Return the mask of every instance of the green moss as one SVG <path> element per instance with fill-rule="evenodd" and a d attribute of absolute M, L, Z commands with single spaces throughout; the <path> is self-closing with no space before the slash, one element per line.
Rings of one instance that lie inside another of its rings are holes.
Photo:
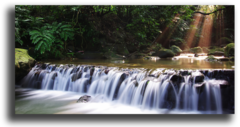
<path fill-rule="evenodd" d="M 208 56 L 205 60 L 210 61 L 216 61 L 216 58 L 212 55 Z"/>
<path fill-rule="evenodd" d="M 19 63 L 29 63 L 29 61 L 35 61 L 32 57 L 28 55 L 28 50 L 25 49 L 15 48 L 15 67 L 16 65 L 19 69 L 20 67 Z"/>
<path fill-rule="evenodd" d="M 224 54 L 229 57 L 230 56 L 234 56 L 234 53 L 235 47 L 234 43 L 230 43 L 224 47 Z"/>
<path fill-rule="evenodd" d="M 169 48 L 175 53 L 173 54 L 178 54 L 182 52 L 182 51 L 178 46 L 174 45 L 173 45 Z"/>
<path fill-rule="evenodd" d="M 195 53 L 202 53 L 203 52 L 202 48 L 198 46 L 198 47 L 191 48 L 190 51 L 190 52 Z"/>
<path fill-rule="evenodd" d="M 224 49 L 220 47 L 215 46 L 210 49 L 209 50 L 208 55 L 214 55 L 216 53 L 220 52 L 224 52 Z"/>
<path fill-rule="evenodd" d="M 158 53 L 156 54 L 161 58 L 173 57 L 175 55 L 173 51 L 169 49 L 160 49 Z"/>

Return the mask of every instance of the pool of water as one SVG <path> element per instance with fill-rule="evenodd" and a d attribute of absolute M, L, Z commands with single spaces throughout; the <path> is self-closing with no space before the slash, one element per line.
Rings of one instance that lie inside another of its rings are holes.
<path fill-rule="evenodd" d="M 114 101 L 110 102 L 105 99 L 101 96 L 92 96 L 93 99 L 90 102 L 86 103 L 78 103 L 76 102 L 83 94 L 78 93 L 74 92 L 58 91 L 50 90 L 39 90 L 33 89 L 17 88 L 16 90 L 17 92 L 21 92 L 25 93 L 15 99 L 15 114 L 214 114 L 217 112 L 206 112 L 194 111 L 174 110 L 162 109 L 154 110 L 144 109 L 144 110 L 138 107 L 135 107 L 118 103 Z"/>
<path fill-rule="evenodd" d="M 69 60 L 46 60 L 41 62 L 45 62 L 53 64 L 70 64 L 83 65 L 81 64 L 90 65 L 95 65 L 110 66 L 114 67 L 131 68 L 151 68 L 149 69 L 157 68 L 161 68 L 188 69 L 234 69 L 234 62 L 232 61 L 215 61 L 211 62 L 204 60 L 207 56 L 192 57 L 186 56 L 179 56 L 171 58 L 159 59 L 153 58 L 148 60 L 142 59 L 134 59 L 114 60 L 94 59 Z"/>

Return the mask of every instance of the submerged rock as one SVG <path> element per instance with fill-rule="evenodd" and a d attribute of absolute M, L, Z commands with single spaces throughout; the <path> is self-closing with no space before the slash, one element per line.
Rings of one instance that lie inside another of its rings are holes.
<path fill-rule="evenodd" d="M 86 103 L 90 101 L 91 100 L 91 96 L 85 95 L 83 96 L 81 96 L 77 101 L 77 103 Z"/>

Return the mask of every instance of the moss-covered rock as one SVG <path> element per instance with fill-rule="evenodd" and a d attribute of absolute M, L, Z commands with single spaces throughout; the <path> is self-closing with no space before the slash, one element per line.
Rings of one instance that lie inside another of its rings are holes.
<path fill-rule="evenodd" d="M 230 43 L 224 47 L 224 52 L 226 56 L 231 57 L 229 56 L 234 56 L 234 53 L 235 47 L 234 43 Z"/>
<path fill-rule="evenodd" d="M 190 51 L 190 52 L 195 53 L 202 53 L 203 52 L 202 48 L 198 46 L 198 47 L 191 48 Z"/>
<path fill-rule="evenodd" d="M 180 54 L 182 51 L 178 46 L 174 45 L 173 44 L 170 48 L 174 53 L 176 55 Z"/>
<path fill-rule="evenodd" d="M 174 57 L 174 52 L 172 50 L 168 49 L 162 49 L 160 50 L 153 55 L 156 56 L 157 56 L 161 58 Z"/>
<path fill-rule="evenodd" d="M 28 50 L 19 48 L 15 48 L 15 77 L 16 75 L 15 79 L 16 83 L 20 81 L 24 76 L 26 76 L 31 69 L 35 64 L 36 60 L 32 58 L 32 57 L 28 55 Z"/>
<path fill-rule="evenodd" d="M 209 52 L 208 55 L 220 56 L 224 56 L 224 52 L 219 51 L 215 51 L 213 52 Z"/>
<path fill-rule="evenodd" d="M 210 61 L 216 61 L 216 58 L 212 55 L 211 55 L 206 58 L 205 59 L 205 60 Z"/>

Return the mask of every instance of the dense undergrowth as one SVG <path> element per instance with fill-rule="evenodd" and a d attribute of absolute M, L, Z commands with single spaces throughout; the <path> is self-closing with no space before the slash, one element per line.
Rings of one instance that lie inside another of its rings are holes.
<path fill-rule="evenodd" d="M 15 38 L 16 48 L 24 48 L 29 50 L 29 54 L 37 60 L 48 59 L 62 59 L 70 57 L 86 58 L 86 54 L 94 54 L 103 55 L 98 58 L 110 58 L 122 55 L 129 57 L 133 54 L 139 53 L 148 54 L 152 52 L 166 51 L 172 54 L 176 55 L 182 52 L 190 52 L 194 53 L 205 52 L 212 54 L 217 51 L 222 52 L 227 56 L 234 56 L 234 23 L 233 16 L 234 6 L 214 6 L 211 15 L 213 19 L 213 30 L 211 38 L 213 43 L 207 47 L 199 47 L 199 40 L 204 37 L 201 35 L 202 31 L 201 27 L 196 27 L 191 24 L 195 21 L 194 16 L 200 10 L 204 15 L 209 12 L 208 6 L 194 6 L 190 5 L 172 6 L 149 6 L 120 6 L 113 5 L 95 6 L 65 6 L 61 5 L 57 6 L 47 6 L 17 5 L 15 8 Z M 225 13 L 225 17 L 222 23 L 226 28 L 224 29 L 225 33 L 213 32 L 217 30 L 219 22 L 217 19 Z M 194 29 L 196 31 L 192 45 L 188 45 L 187 38 L 187 32 Z M 200 26 L 204 25 L 202 20 L 199 25 Z"/>

